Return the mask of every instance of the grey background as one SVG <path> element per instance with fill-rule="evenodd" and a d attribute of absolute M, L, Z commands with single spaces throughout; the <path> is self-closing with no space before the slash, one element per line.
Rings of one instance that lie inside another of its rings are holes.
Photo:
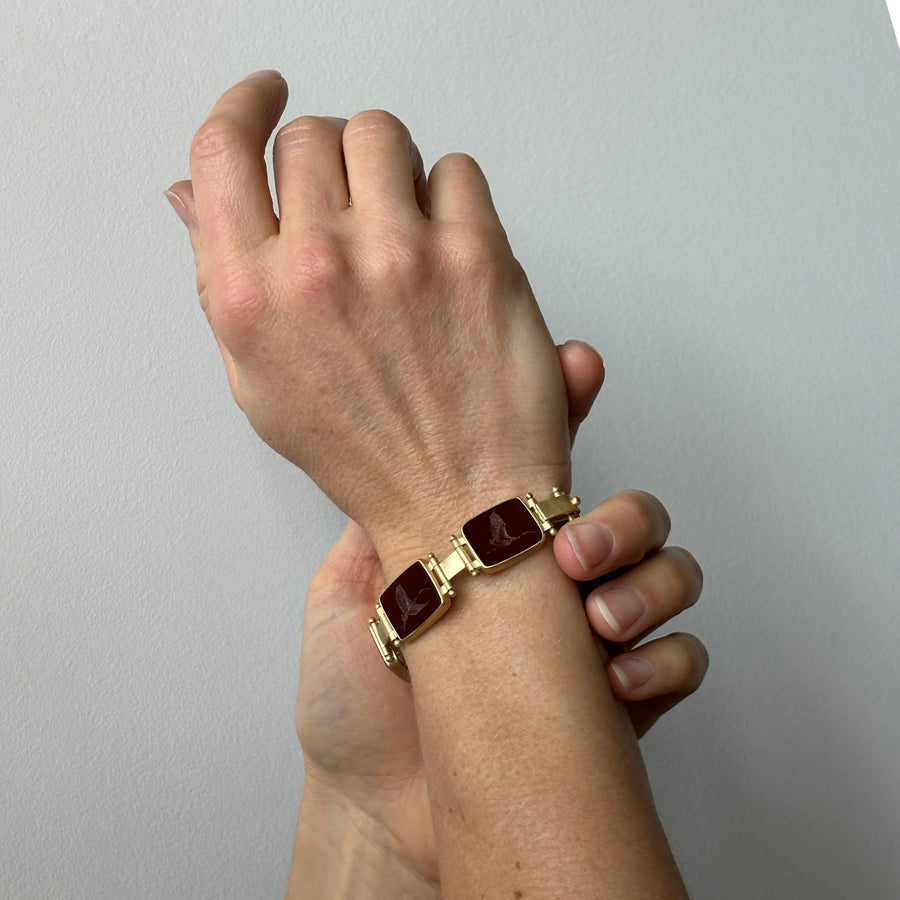
<path fill-rule="evenodd" d="M 231 401 L 215 347 L 196 301 L 188 240 L 161 192 L 186 173 L 191 134 L 222 90 L 255 68 L 280 68 L 293 89 L 286 117 L 387 107 L 406 120 L 428 161 L 464 149 L 482 162 L 511 238 L 558 340 L 583 336 L 603 350 L 609 379 L 577 449 L 576 487 L 591 503 L 629 486 L 655 491 L 673 514 L 673 541 L 692 549 L 707 571 L 704 599 L 676 626 L 700 633 L 714 658 L 706 686 L 645 739 L 644 750 L 661 812 L 695 898 L 894 898 L 900 882 L 898 527 L 900 422 L 897 291 L 900 232 L 900 55 L 883 0 L 625 2 L 260 2 L 13 3 L 4 6 L 0 262 L 0 436 L 0 896 L 12 898 L 238 898 L 282 896 L 303 772 L 292 720 L 304 586 L 343 523 L 313 486 L 258 440 Z"/>

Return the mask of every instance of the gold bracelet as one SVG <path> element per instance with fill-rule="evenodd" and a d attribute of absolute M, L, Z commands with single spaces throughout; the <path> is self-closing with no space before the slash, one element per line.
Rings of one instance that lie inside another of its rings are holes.
<path fill-rule="evenodd" d="M 464 571 L 475 577 L 482 572 L 494 573 L 513 565 L 539 548 L 549 535 L 555 535 L 558 527 L 580 515 L 580 498 L 565 493 L 554 487 L 551 498 L 538 502 L 530 492 L 523 498 L 515 497 L 496 505 L 474 517 L 462 526 L 459 536 L 451 535 L 452 552 L 440 562 L 433 553 L 409 566 L 382 594 L 376 605 L 376 617 L 369 620 L 370 631 L 387 667 L 398 676 L 408 681 L 410 676 L 401 649 L 402 645 L 420 636 L 446 613 L 455 594 L 451 581 Z"/>

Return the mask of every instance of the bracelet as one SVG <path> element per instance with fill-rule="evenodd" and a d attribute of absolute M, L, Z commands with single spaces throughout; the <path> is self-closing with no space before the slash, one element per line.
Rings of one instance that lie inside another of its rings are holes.
<path fill-rule="evenodd" d="M 558 527 L 580 515 L 580 498 L 565 493 L 554 487 L 551 498 L 538 502 L 530 492 L 523 498 L 515 497 L 496 505 L 474 517 L 462 526 L 459 536 L 451 535 L 452 552 L 440 562 L 433 553 L 409 566 L 382 594 L 376 605 L 376 617 L 369 620 L 370 631 L 387 667 L 398 676 L 409 682 L 409 673 L 401 651 L 402 644 L 419 637 L 446 613 L 455 594 L 451 581 L 464 571 L 475 577 L 482 572 L 495 573 L 516 563 L 539 548 L 549 535 L 555 535 Z"/>

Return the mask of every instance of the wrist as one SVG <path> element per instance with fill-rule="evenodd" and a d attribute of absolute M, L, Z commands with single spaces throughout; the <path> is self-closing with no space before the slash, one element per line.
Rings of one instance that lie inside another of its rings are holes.
<path fill-rule="evenodd" d="M 401 572 L 382 593 L 375 609 L 376 616 L 370 619 L 370 631 L 385 663 L 396 675 L 409 679 L 402 648 L 422 635 L 448 613 L 458 588 L 474 576 L 484 573 L 497 574 L 523 561 L 546 544 L 548 536 L 579 514 L 579 500 L 554 486 L 552 493 L 539 499 L 529 491 L 522 497 L 509 497 L 468 519 L 449 539 L 453 549 L 446 555 L 428 554 L 426 558 L 418 558 Z"/>
<path fill-rule="evenodd" d="M 442 559 L 451 549 L 450 535 L 458 533 L 461 525 L 485 510 L 512 497 L 523 497 L 530 492 L 539 500 L 550 495 L 553 485 L 568 491 L 571 476 L 569 465 L 537 467 L 495 476 L 475 483 L 469 480 L 460 481 L 422 497 L 415 505 L 397 515 L 393 521 L 381 525 L 369 533 L 382 561 L 384 574 L 388 582 L 415 561 L 432 553 Z"/>
<path fill-rule="evenodd" d="M 489 674 L 502 659 L 504 666 L 515 660 L 526 667 L 538 662 L 532 642 L 545 640 L 558 629 L 567 632 L 570 651 L 581 637 L 590 636 L 578 586 L 559 569 L 549 541 L 525 559 L 500 573 L 461 579 L 450 607 L 445 616 L 420 636 L 402 645 L 403 653 L 414 679 L 422 676 L 452 683 L 461 660 L 466 659 L 466 677 L 486 685 L 492 682 Z M 504 691 L 507 683 L 494 685 Z M 564 629 L 559 625 L 563 621 L 570 622 Z M 591 639 L 592 652 L 598 652 Z"/>
<path fill-rule="evenodd" d="M 287 896 L 287 900 L 324 897 L 360 900 L 380 900 L 384 897 L 432 899 L 440 896 L 439 885 L 421 873 L 407 857 L 399 843 L 387 828 L 348 801 L 342 794 L 307 779 L 302 798 Z"/>

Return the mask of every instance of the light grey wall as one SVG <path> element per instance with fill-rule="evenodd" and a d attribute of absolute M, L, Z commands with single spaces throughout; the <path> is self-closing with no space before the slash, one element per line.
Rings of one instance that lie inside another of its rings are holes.
<path fill-rule="evenodd" d="M 475 2 L 111 2 L 13 2 L 4 6 L 0 261 L 0 390 L 3 462 L 0 486 L 0 896 L 12 898 L 278 898 L 285 883 L 303 769 L 291 722 L 304 585 L 342 523 L 308 481 L 260 443 L 234 407 L 195 296 L 190 249 L 161 191 L 186 173 L 190 136 L 220 91 L 252 69 L 280 67 L 293 89 L 288 113 L 347 114 L 376 105 L 404 117 L 428 159 L 462 148 L 482 161 L 512 240 L 558 338 L 586 337 L 604 351 L 609 381 L 577 449 L 577 489 L 591 502 L 629 486 L 655 491 L 673 513 L 675 541 L 693 549 L 708 573 L 704 600 L 680 625 L 704 637 L 714 658 L 706 687 L 656 729 L 643 745 L 660 807 L 695 898 L 894 898 L 900 882 L 898 527 L 900 154 L 900 56 L 883 0 L 688 0 L 679 4 L 584 0 L 555 3 Z"/>

